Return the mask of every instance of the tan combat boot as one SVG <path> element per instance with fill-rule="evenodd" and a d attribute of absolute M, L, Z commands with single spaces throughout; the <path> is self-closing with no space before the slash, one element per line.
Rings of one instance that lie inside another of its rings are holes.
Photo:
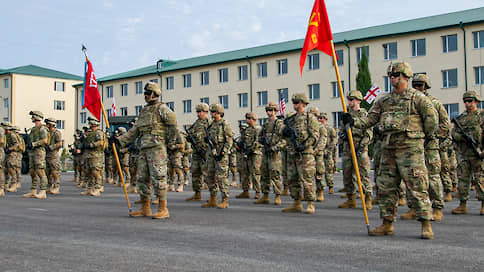
<path fill-rule="evenodd" d="M 342 188 L 337 191 L 338 192 L 345 192 L 345 188 L 344 187 Z"/>
<path fill-rule="evenodd" d="M 334 194 L 335 192 L 334 193 L 334 188 L 333 187 L 329 187 L 329 194 Z"/>
<path fill-rule="evenodd" d="M 421 238 L 424 239 L 432 239 L 434 238 L 434 234 L 432 230 L 431 225 L 429 220 L 425 220 L 421 222 L 422 224 Z"/>
<path fill-rule="evenodd" d="M 142 207 L 138 210 L 130 213 L 129 216 L 132 217 L 143 217 L 152 216 L 151 206 L 150 203 L 150 199 L 146 199 L 148 200 L 142 200 Z"/>
<path fill-rule="evenodd" d="M 32 189 L 29 193 L 24 194 L 22 197 L 25 198 L 30 198 L 35 196 L 36 194 L 36 190 Z"/>
<path fill-rule="evenodd" d="M 176 191 L 177 192 L 183 192 L 183 185 L 184 187 L 183 183 L 180 183 L 177 188 Z"/>
<path fill-rule="evenodd" d="M 16 189 L 20 189 L 21 187 L 21 183 L 19 180 L 16 184 Z"/>
<path fill-rule="evenodd" d="M 452 214 L 467 214 L 466 201 L 460 201 L 460 205 L 456 208 L 452 210 Z"/>
<path fill-rule="evenodd" d="M 264 193 L 263 197 L 255 201 L 254 200 L 254 204 L 270 204 L 269 194 L 268 193 Z"/>
<path fill-rule="evenodd" d="M 324 194 L 323 190 L 318 190 L 317 193 L 317 197 L 316 201 L 319 202 L 324 202 Z"/>
<path fill-rule="evenodd" d="M 169 186 L 168 191 L 170 192 L 174 192 L 175 190 L 174 185 L 172 184 L 170 185 Z"/>
<path fill-rule="evenodd" d="M 54 184 L 51 190 L 51 194 L 52 194 L 56 195 L 60 193 L 59 192 L 60 189 L 58 184 Z"/>
<path fill-rule="evenodd" d="M 365 205 L 367 210 L 372 210 L 372 201 L 371 194 L 365 194 Z"/>
<path fill-rule="evenodd" d="M 276 195 L 274 201 L 274 205 L 281 205 L 281 200 L 280 195 Z"/>
<path fill-rule="evenodd" d="M 34 198 L 39 199 L 44 199 L 48 198 L 46 196 L 46 190 L 40 190 L 39 193 L 34 195 Z"/>
<path fill-rule="evenodd" d="M 3 188 L 1 189 L 0 190 L 0 196 L 5 196 L 5 193 Z"/>
<path fill-rule="evenodd" d="M 193 196 L 186 199 L 186 201 L 200 201 L 202 200 L 201 193 L 202 192 L 195 192 Z"/>
<path fill-rule="evenodd" d="M 398 206 L 405 206 L 406 205 L 406 201 L 405 197 L 400 197 L 399 199 Z"/>
<path fill-rule="evenodd" d="M 304 213 L 309 214 L 314 214 L 315 212 L 314 202 L 312 201 L 308 201 L 307 207 L 305 211 L 304 212 Z"/>
<path fill-rule="evenodd" d="M 153 198 L 152 203 L 152 204 L 156 204 L 154 205 L 159 204 L 159 199 L 160 198 L 157 197 Z"/>
<path fill-rule="evenodd" d="M 416 209 L 410 208 L 408 212 L 401 215 L 400 218 L 402 220 L 412 220 L 417 218 L 417 216 L 415 210 Z"/>
<path fill-rule="evenodd" d="M 217 206 L 217 196 L 215 195 L 211 195 L 209 199 L 206 203 L 201 205 L 202 208 L 216 208 Z"/>
<path fill-rule="evenodd" d="M 342 204 L 337 207 L 339 208 L 357 208 L 356 197 L 355 199 L 355 194 L 352 194 L 348 193 L 347 196 L 348 196 L 348 200 Z"/>
<path fill-rule="evenodd" d="M 433 216 L 432 214 L 433 220 L 433 221 L 437 221 L 438 222 L 442 221 L 443 216 L 442 209 L 434 208 L 433 211 Z"/>
<path fill-rule="evenodd" d="M 128 190 L 128 193 L 137 193 L 137 189 L 136 185 L 132 186 L 134 185 L 131 185 Z"/>
<path fill-rule="evenodd" d="M 379 227 L 374 229 L 369 232 L 369 236 L 376 236 L 393 235 L 394 233 L 393 224 L 392 226 L 392 221 L 386 220 L 384 218 L 382 225 Z"/>
<path fill-rule="evenodd" d="M 260 199 L 260 192 L 256 192 L 255 197 L 254 195 L 254 199 Z"/>
<path fill-rule="evenodd" d="M 152 215 L 152 219 L 164 219 L 169 218 L 169 212 L 167 208 L 167 200 L 159 200 L 159 204 L 157 212 Z"/>
<path fill-rule="evenodd" d="M 92 189 L 90 188 L 88 189 L 87 189 L 82 192 L 81 191 L 81 195 L 89 195 L 91 193 Z"/>
<path fill-rule="evenodd" d="M 243 191 L 243 192 L 236 196 L 236 198 L 240 199 L 245 198 L 243 199 L 247 198 L 250 198 L 250 193 L 247 191 Z"/>
<path fill-rule="evenodd" d="M 303 207 L 301 201 L 302 200 L 294 200 L 292 205 L 289 207 L 282 209 L 282 212 L 290 212 L 299 213 L 303 211 Z"/>
<path fill-rule="evenodd" d="M 482 200 L 481 205 L 480 215 L 484 215 L 484 200 L 483 202 Z"/>
<path fill-rule="evenodd" d="M 9 187 L 6 189 L 5 190 L 5 191 L 10 192 L 17 192 L 17 188 L 16 183 L 11 183 Z"/>
<path fill-rule="evenodd" d="M 452 196 L 451 192 L 447 192 L 445 193 L 444 202 L 448 202 L 452 201 Z"/>
<path fill-rule="evenodd" d="M 89 195 L 92 196 L 100 196 L 101 194 L 100 189 L 94 189 L 90 191 Z"/>
<path fill-rule="evenodd" d="M 282 193 L 280 194 L 283 196 L 288 196 L 289 194 L 288 186 L 284 185 L 284 189 Z"/>
<path fill-rule="evenodd" d="M 228 199 L 227 197 L 223 197 L 222 200 L 222 202 L 216 207 L 219 209 L 225 209 L 229 207 Z"/>

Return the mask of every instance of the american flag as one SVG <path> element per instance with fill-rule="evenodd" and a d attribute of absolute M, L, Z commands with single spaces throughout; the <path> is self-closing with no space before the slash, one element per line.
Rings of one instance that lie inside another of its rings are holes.
<path fill-rule="evenodd" d="M 111 114 L 109 114 L 113 117 L 117 116 L 116 115 L 116 108 L 115 103 L 115 99 L 113 96 L 111 108 Z"/>
<path fill-rule="evenodd" d="M 279 110 L 279 115 L 284 116 L 284 112 L 286 108 L 285 100 L 283 96 L 280 101 Z"/>

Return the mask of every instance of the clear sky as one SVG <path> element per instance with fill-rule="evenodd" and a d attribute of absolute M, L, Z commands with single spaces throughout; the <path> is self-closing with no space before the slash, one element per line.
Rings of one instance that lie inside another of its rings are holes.
<path fill-rule="evenodd" d="M 304 38 L 310 13 L 314 0 L 133 0 L 129 1 L 101 0 L 17 0 L 2 2 L 0 20 L 2 27 L 2 38 L 0 42 L 0 69 L 5 69 L 32 64 L 82 76 L 84 59 L 81 49 L 82 42 L 87 46 L 89 57 L 93 63 L 97 78 L 155 64 L 159 58 L 174 60 L 279 42 Z M 338 32 L 433 15 L 441 14 L 484 6 L 483 0 L 425 0 L 387 1 L 373 0 L 325 0 L 333 32 Z"/>

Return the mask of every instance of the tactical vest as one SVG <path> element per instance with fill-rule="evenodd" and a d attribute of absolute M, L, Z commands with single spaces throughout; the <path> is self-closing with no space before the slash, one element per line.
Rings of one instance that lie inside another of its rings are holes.
<path fill-rule="evenodd" d="M 35 126 L 31 128 L 29 135 L 30 141 L 33 143 L 42 140 L 42 137 L 43 131 L 47 137 L 47 140 L 49 134 L 46 126 L 42 125 L 38 126 Z M 40 147 L 39 145 L 38 147 Z"/>
<path fill-rule="evenodd" d="M 197 120 L 189 129 L 190 132 L 193 138 L 196 140 L 197 146 L 200 149 L 205 150 L 207 149 L 207 145 L 204 139 L 206 135 L 206 133 L 205 129 L 208 128 L 209 124 L 208 118 L 204 120 Z"/>
<path fill-rule="evenodd" d="M 298 138 L 297 137 L 297 142 L 300 144 L 305 144 L 306 140 L 310 137 L 309 118 L 309 113 L 305 113 L 307 114 L 295 114 L 291 116 L 289 121 L 292 127 L 296 130 Z"/>
<path fill-rule="evenodd" d="M 87 134 L 85 139 L 88 144 L 96 143 L 96 142 L 100 140 L 103 141 L 105 140 L 105 135 L 101 130 L 97 129 L 91 131 Z M 91 151 L 102 151 L 104 150 L 103 146 L 98 146 L 96 147 L 89 150 Z M 100 137 L 100 139 L 98 139 L 98 134 Z"/>
<path fill-rule="evenodd" d="M 482 145 L 481 141 L 482 137 L 482 130 L 480 126 L 484 121 L 484 109 L 478 109 L 469 115 L 466 111 L 458 116 L 457 119 L 460 124 L 465 132 L 470 135 L 477 141 L 478 145 Z M 453 128 L 456 133 L 462 134 L 459 128 Z"/>
<path fill-rule="evenodd" d="M 166 128 L 160 114 L 162 109 L 163 103 L 156 103 L 152 105 L 147 105 L 143 107 L 136 123 L 139 132 L 141 136 L 145 134 L 149 134 L 159 136 L 164 140 L 166 140 Z"/>

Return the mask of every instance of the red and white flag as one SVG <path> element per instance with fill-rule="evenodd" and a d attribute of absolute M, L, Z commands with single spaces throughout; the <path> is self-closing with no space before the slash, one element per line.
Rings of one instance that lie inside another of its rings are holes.
<path fill-rule="evenodd" d="M 284 97 L 282 97 L 279 104 L 279 114 L 280 116 L 284 116 L 284 112 L 286 108 L 285 100 Z"/>
<path fill-rule="evenodd" d="M 115 99 L 113 96 L 111 108 L 111 114 L 109 114 L 113 117 L 117 116 L 116 115 L 116 108 L 115 103 Z"/>
<path fill-rule="evenodd" d="M 82 101 L 82 109 L 86 108 L 92 113 L 94 117 L 100 120 L 101 112 L 101 99 L 100 94 L 98 90 L 98 86 L 91 62 L 86 57 L 85 72 Z"/>
<path fill-rule="evenodd" d="M 370 104 L 374 101 L 378 94 L 380 94 L 382 91 L 375 83 L 366 94 L 364 98 L 366 102 L 370 103 Z"/>

